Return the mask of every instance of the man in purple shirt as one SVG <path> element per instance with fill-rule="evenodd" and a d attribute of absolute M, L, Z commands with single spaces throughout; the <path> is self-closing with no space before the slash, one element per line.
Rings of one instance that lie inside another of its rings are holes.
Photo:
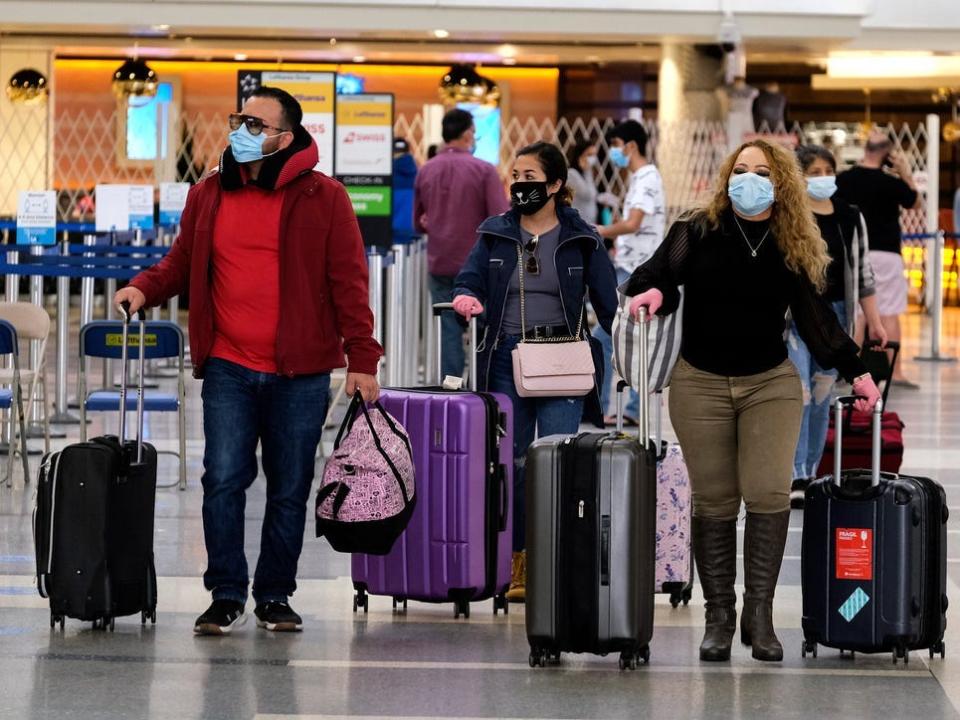
<path fill-rule="evenodd" d="M 418 231 L 428 236 L 429 289 L 434 303 L 451 303 L 454 281 L 476 241 L 476 230 L 486 218 L 505 212 L 509 207 L 503 184 L 494 166 L 471 155 L 475 146 L 475 128 L 471 113 L 455 108 L 445 115 L 442 122 L 442 134 L 445 145 L 420 171 L 416 179 L 414 220 Z M 454 312 L 447 312 L 442 319 L 442 376 L 463 377 L 464 364 L 462 328 Z"/>

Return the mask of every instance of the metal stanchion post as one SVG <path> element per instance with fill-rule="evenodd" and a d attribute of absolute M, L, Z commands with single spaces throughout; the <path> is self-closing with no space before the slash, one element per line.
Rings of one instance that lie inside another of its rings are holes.
<path fill-rule="evenodd" d="M 931 340 L 931 351 L 929 356 L 918 356 L 914 360 L 926 362 L 957 362 L 957 357 L 941 355 L 940 348 L 942 333 L 943 299 L 943 258 L 945 246 L 945 236 L 944 231 L 940 230 L 935 235 L 932 245 L 933 251 L 932 268 L 931 313 L 932 317 Z"/>
<path fill-rule="evenodd" d="M 117 282 L 115 278 L 107 278 L 104 284 L 104 294 L 105 320 L 114 320 L 116 315 L 113 302 L 113 298 L 117 290 Z M 113 362 L 109 359 L 104 359 L 103 364 L 103 388 L 107 389 L 112 387 L 114 383 L 113 376 Z M 116 244 L 117 240 L 116 233 L 111 231 L 110 238 L 110 245 Z"/>
<path fill-rule="evenodd" d="M 6 285 L 5 298 L 7 302 L 17 302 L 19 299 L 19 291 L 20 275 L 11 273 L 6 276 Z M 7 252 L 7 263 L 13 265 L 18 264 L 19 260 L 19 253 L 15 250 L 11 250 Z M 3 229 L 3 241 L 5 245 L 9 243 L 9 229 Z"/>
<path fill-rule="evenodd" d="M 29 418 L 27 425 L 27 437 L 43 437 L 42 420 L 43 420 L 42 395 L 39 379 L 35 384 L 33 396 L 26 398 Z M 43 285 L 43 275 L 30 275 L 30 301 L 40 308 L 44 308 Z M 41 369 L 40 340 L 30 340 L 29 345 L 28 368 L 39 376 Z M 44 252 L 44 246 L 34 244 L 31 248 L 31 256 L 42 256 Z"/>
<path fill-rule="evenodd" d="M 55 410 L 50 419 L 51 424 L 79 424 L 79 417 L 69 412 L 67 393 L 67 370 L 69 346 L 70 278 L 65 276 L 57 278 L 57 319 L 56 331 L 57 341 L 55 387 Z M 69 258 L 69 237 L 65 231 L 61 241 L 61 255 Z"/>
<path fill-rule="evenodd" d="M 81 280 L 80 307 L 80 313 L 79 324 L 81 328 L 87 324 L 93 321 L 94 309 L 94 278 L 89 276 L 84 276 Z M 83 238 L 83 245 L 91 247 L 95 245 L 97 239 L 95 234 L 86 234 Z M 76 396 L 68 402 L 68 408 L 79 408 L 79 402 Z M 84 252 L 83 258 L 91 258 L 96 255 L 91 252 Z"/>
<path fill-rule="evenodd" d="M 422 311 L 422 315 L 424 346 L 424 383 L 429 384 L 438 376 L 440 367 L 436 365 L 437 359 L 437 349 L 439 340 L 436 334 L 436 326 L 432 311 L 433 298 L 429 290 L 429 271 L 427 249 L 427 237 L 422 240 L 424 249 L 423 270 L 423 295 L 424 299 Z"/>
<path fill-rule="evenodd" d="M 374 249 L 368 256 L 370 306 L 374 316 L 374 337 L 381 346 L 385 343 L 383 306 L 384 292 L 384 255 L 380 253 L 378 249 Z"/>
<path fill-rule="evenodd" d="M 387 359 L 387 373 L 388 385 L 395 387 L 402 384 L 402 356 L 403 352 L 402 319 L 403 290 L 402 279 L 406 265 L 406 259 L 402 246 L 396 246 L 392 249 L 393 263 L 387 268 L 386 277 L 386 282 L 388 305 L 386 309 L 387 321 L 387 344 L 385 350 L 385 355 Z"/>

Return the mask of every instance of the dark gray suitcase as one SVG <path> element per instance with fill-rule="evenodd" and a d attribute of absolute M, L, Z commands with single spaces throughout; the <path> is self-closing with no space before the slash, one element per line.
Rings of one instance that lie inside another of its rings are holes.
<path fill-rule="evenodd" d="M 621 669 L 635 669 L 639 660 L 648 662 L 654 615 L 656 523 L 656 450 L 649 438 L 649 394 L 641 387 L 641 442 L 622 433 L 584 433 L 573 437 L 557 436 L 537 440 L 527 454 L 527 541 L 526 629 L 530 648 L 530 667 L 544 666 L 549 659 L 558 661 L 562 652 L 605 654 L 619 651 Z M 622 415 L 622 395 L 618 400 Z"/>

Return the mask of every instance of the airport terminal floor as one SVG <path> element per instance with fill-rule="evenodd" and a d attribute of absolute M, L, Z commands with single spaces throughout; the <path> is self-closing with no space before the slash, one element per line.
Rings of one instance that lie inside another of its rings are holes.
<path fill-rule="evenodd" d="M 802 511 L 794 511 L 775 608 L 775 621 L 786 651 L 783 663 L 758 663 L 738 644 L 729 663 L 701 664 L 697 654 L 703 623 L 702 597 L 698 587 L 689 607 L 671 608 L 666 596 L 658 596 L 651 662 L 633 672 L 619 672 L 616 657 L 565 655 L 561 664 L 533 670 L 528 667 L 523 606 L 512 605 L 508 617 L 493 615 L 491 601 L 476 605 L 469 620 L 455 620 L 450 605 L 434 606 L 411 602 L 406 612 L 394 612 L 390 598 L 371 597 L 368 613 L 353 613 L 349 561 L 308 532 L 292 605 L 304 616 L 304 633 L 276 635 L 257 628 L 252 617 L 229 638 L 195 637 L 192 623 L 210 602 L 200 579 L 205 566 L 199 486 L 203 445 L 198 381 L 188 385 L 188 488 L 158 490 L 155 545 L 159 590 L 158 623 L 141 627 L 138 616 L 118 619 L 114 633 L 91 629 L 91 625 L 68 619 L 64 630 L 50 630 L 48 606 L 35 590 L 31 525 L 35 478 L 25 487 L 18 473 L 13 489 L 0 488 L 0 718 L 222 719 L 295 720 L 347 718 L 906 718 L 952 718 L 960 716 L 960 626 L 951 619 L 946 634 L 947 659 L 928 660 L 926 652 L 912 654 L 908 665 L 893 666 L 890 655 L 840 657 L 838 652 L 821 648 L 818 658 L 801 659 L 800 551 Z M 914 312 L 908 316 L 905 343 L 906 373 L 920 383 L 920 391 L 893 389 L 889 403 L 906 421 L 904 472 L 933 476 L 945 486 L 950 502 L 948 595 L 959 599 L 960 515 L 960 408 L 947 401 L 960 390 L 960 364 L 915 363 L 912 358 L 928 348 L 929 321 Z M 262 476 L 248 493 L 246 547 L 249 562 L 255 562 L 264 498 Z M 147 438 L 161 449 L 175 449 L 175 423 L 148 417 Z M 945 317 L 945 353 L 957 355 L 960 313 L 951 310 Z M 160 457 L 160 482 L 176 483 L 176 462 Z M 328 452 L 335 433 L 328 429 L 323 442 Z M 97 434 L 104 421 L 96 418 L 90 431 Z"/>

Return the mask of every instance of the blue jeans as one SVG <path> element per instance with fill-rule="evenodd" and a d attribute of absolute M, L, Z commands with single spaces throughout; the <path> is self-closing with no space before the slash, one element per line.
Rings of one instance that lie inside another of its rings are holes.
<path fill-rule="evenodd" d="M 246 491 L 258 476 L 256 451 L 259 442 L 262 446 L 262 461 L 266 482 L 266 505 L 262 527 L 260 551 L 252 591 L 255 602 L 284 601 L 295 591 L 297 566 L 303 543 L 307 504 L 315 472 L 315 458 L 329 402 L 330 374 L 321 374 L 291 378 L 251 370 L 225 360 L 211 359 L 206 364 L 202 392 L 205 440 L 202 515 L 208 563 L 203 582 L 214 598 L 246 602 L 249 577 L 244 545 Z"/>
<path fill-rule="evenodd" d="M 601 388 L 601 409 L 605 416 L 612 415 L 610 404 L 613 383 L 615 379 L 612 365 L 613 347 L 613 340 L 611 335 L 598 326 L 594 329 L 593 334 L 599 341 L 603 349 L 604 367 L 604 382 Z M 625 415 L 637 419 L 639 415 L 639 396 L 636 390 L 628 389 L 629 397 L 625 410 Z M 629 278 L 631 274 L 617 266 L 616 270 L 618 286 L 622 284 Z"/>
<path fill-rule="evenodd" d="M 803 388 L 804 411 L 794 460 L 793 479 L 807 479 L 815 477 L 824 451 L 832 403 L 833 389 L 839 373 L 835 370 L 821 368 L 799 335 L 795 324 L 791 321 L 787 335 L 788 356 L 798 370 Z M 842 325 L 846 327 L 846 310 L 844 301 L 830 303 Z"/>
<path fill-rule="evenodd" d="M 441 337 L 439 341 L 441 345 L 441 382 L 445 376 L 463 377 L 465 362 L 465 356 L 463 346 L 464 329 L 454 311 L 443 312 L 441 323 Z M 432 298 L 434 304 L 452 302 L 455 277 L 449 276 L 429 275 L 429 287 Z"/>
<path fill-rule="evenodd" d="M 520 338 L 516 336 L 503 336 L 493 351 L 490 366 L 489 391 L 504 394 L 510 398 L 514 412 L 514 503 L 513 548 L 515 552 L 525 549 L 525 525 L 526 521 L 525 496 L 525 466 L 526 452 L 536 436 L 543 437 L 558 434 L 571 435 L 578 431 L 583 410 L 584 398 L 576 397 L 522 398 L 517 394 L 514 378 L 511 352 L 516 346 Z"/>

